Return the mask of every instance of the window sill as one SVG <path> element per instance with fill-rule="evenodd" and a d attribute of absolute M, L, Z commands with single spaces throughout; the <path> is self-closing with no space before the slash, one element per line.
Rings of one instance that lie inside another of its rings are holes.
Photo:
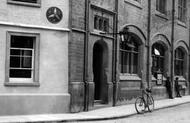
<path fill-rule="evenodd" d="M 177 20 L 177 24 L 180 26 L 185 27 L 183 28 L 187 28 L 187 24 L 186 23 L 179 20 Z"/>
<path fill-rule="evenodd" d="M 114 38 L 112 35 L 108 34 L 107 35 L 106 32 L 101 31 L 94 29 L 94 31 L 92 32 L 90 32 L 90 34 L 97 35 L 97 36 L 101 36 L 112 39 Z M 101 33 L 105 33 L 105 34 L 101 34 Z"/>
<path fill-rule="evenodd" d="M 142 79 L 136 74 L 120 74 L 120 80 L 129 80 L 140 81 Z"/>
<path fill-rule="evenodd" d="M 166 20 L 168 20 L 168 19 L 167 15 L 160 12 L 156 10 L 155 14 L 156 16 Z"/>
<path fill-rule="evenodd" d="M 36 7 L 40 8 L 41 6 L 41 4 L 39 3 L 31 3 L 21 2 L 8 0 L 7 3 L 10 4 L 21 5 L 25 6 Z"/>
<path fill-rule="evenodd" d="M 24 86 L 28 87 L 26 86 L 31 87 L 39 87 L 40 86 L 39 82 L 27 83 L 22 83 L 14 82 L 16 83 L 12 82 L 5 82 L 4 85 L 7 86 L 13 87 L 16 86 Z"/>
<path fill-rule="evenodd" d="M 177 80 L 182 81 L 186 81 L 186 79 L 182 76 L 175 76 L 174 81 L 176 77 L 180 78 Z"/>
<path fill-rule="evenodd" d="M 142 5 L 138 2 L 133 0 L 125 0 L 125 3 L 127 3 L 137 8 L 142 9 Z"/>

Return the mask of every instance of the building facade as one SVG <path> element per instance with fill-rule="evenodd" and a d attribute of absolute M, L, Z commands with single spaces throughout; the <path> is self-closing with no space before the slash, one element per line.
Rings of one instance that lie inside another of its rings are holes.
<path fill-rule="evenodd" d="M 112 105 L 113 99 L 112 100 L 113 92 L 113 79 L 115 66 L 114 63 L 115 52 L 112 47 L 115 47 L 115 43 L 116 37 L 112 35 L 105 35 L 99 33 L 110 32 L 115 32 L 116 28 L 116 4 L 115 0 L 109 0 L 103 1 L 97 0 L 93 1 L 85 0 L 71 0 L 70 10 L 71 12 L 70 22 L 71 34 L 69 44 L 69 72 L 70 94 L 72 95 L 71 100 L 71 112 L 77 112 L 85 110 L 93 109 L 99 104 Z"/>
<path fill-rule="evenodd" d="M 125 104 L 134 103 L 136 97 L 140 95 L 142 88 L 148 87 L 152 88 L 154 99 L 160 99 L 169 98 L 166 86 L 166 78 L 169 78 L 170 84 L 172 88 L 172 96 L 175 97 L 175 80 L 178 76 L 182 95 L 189 95 L 189 13 L 189 1 L 185 0 L 171 0 L 167 1 L 163 0 L 99 0 L 92 1 L 88 0 L 72 0 L 70 7 L 71 15 L 70 19 L 71 34 L 69 44 L 69 77 L 71 100 L 71 104 L 70 106 L 71 112 L 77 112 L 85 110 L 89 110 L 100 107 L 112 106 Z"/>
<path fill-rule="evenodd" d="M 0 106 L 1 108 L 0 115 L 14 115 L 33 114 L 56 113 L 69 112 L 70 96 L 68 92 L 68 50 L 69 24 L 69 0 L 60 1 L 60 0 L 22 0 L 1 0 L 0 8 L 0 26 L 1 46 L 0 73 Z"/>
<path fill-rule="evenodd" d="M 34 114 L 76 112 L 92 110 L 97 108 L 108 107 L 125 104 L 134 103 L 136 97 L 140 95 L 141 89 L 149 87 L 152 88 L 154 99 L 160 99 L 169 98 L 166 86 L 166 78 L 169 78 L 170 84 L 172 88 L 172 96 L 175 97 L 175 85 L 174 81 L 178 76 L 182 95 L 189 95 L 189 71 L 190 19 L 190 2 L 186 0 L 91 0 L 10 0 L 1 0 L 0 19 L 1 52 L 0 65 L 1 69 L 0 73 L 0 106 L 1 108 L 0 115 L 11 115 Z"/>

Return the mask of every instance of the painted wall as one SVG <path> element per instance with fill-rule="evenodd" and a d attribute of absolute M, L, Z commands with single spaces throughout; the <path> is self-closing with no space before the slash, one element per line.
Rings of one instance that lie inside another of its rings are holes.
<path fill-rule="evenodd" d="M 0 70 L 0 106 L 2 110 L 0 111 L 0 115 L 11 115 L 30 114 L 53 113 L 61 113 L 69 111 L 70 96 L 68 92 L 68 37 L 69 31 L 68 27 L 69 13 L 69 1 L 67 0 L 62 1 L 58 0 L 54 1 L 50 0 L 41 0 L 41 7 L 31 7 L 22 5 L 8 4 L 6 0 L 2 0 L 0 7 L 0 37 L 1 35 L 0 44 Z M 39 54 L 39 86 L 28 86 L 10 85 L 8 86 L 4 85 L 5 81 L 6 47 L 7 38 L 6 36 L 8 31 L 16 32 L 35 33 L 39 34 L 40 39 Z M 63 17 L 61 21 L 57 24 L 53 24 L 49 22 L 46 18 L 46 13 L 47 9 L 52 6 L 56 6 L 60 8 L 63 13 Z"/>

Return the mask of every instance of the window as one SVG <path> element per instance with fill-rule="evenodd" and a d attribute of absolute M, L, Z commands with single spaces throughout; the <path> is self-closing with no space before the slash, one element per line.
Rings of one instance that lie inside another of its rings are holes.
<path fill-rule="evenodd" d="M 38 70 L 37 72 L 38 62 L 38 48 L 39 38 L 37 34 L 31 34 L 19 33 L 15 33 L 9 32 L 8 35 L 8 40 L 7 59 L 7 63 L 6 67 L 7 75 L 6 74 L 7 81 L 12 82 L 10 81 L 17 82 L 32 82 L 37 81 L 37 76 Z"/>
<path fill-rule="evenodd" d="M 165 58 L 164 60 L 165 51 L 164 47 L 160 44 L 159 43 L 155 43 L 152 47 L 152 75 L 156 78 L 157 78 L 157 74 L 159 73 L 163 73 L 164 71 L 164 64 Z"/>
<path fill-rule="evenodd" d="M 186 4 L 186 0 L 178 0 L 178 19 L 183 22 L 187 21 L 186 20 L 186 10 L 187 12 Z"/>
<path fill-rule="evenodd" d="M 137 74 L 138 70 L 138 60 L 139 50 L 139 46 L 136 41 L 134 37 L 132 37 L 128 40 L 130 41 L 121 41 L 120 44 L 120 61 L 121 73 L 133 74 Z M 127 43 L 130 42 L 130 45 Z M 129 46 L 131 45 L 134 47 Z"/>
<path fill-rule="evenodd" d="M 101 30 L 99 31 L 109 32 L 109 19 L 105 17 L 100 17 L 102 16 L 95 15 L 94 18 L 94 29 Z"/>
<path fill-rule="evenodd" d="M 156 0 L 156 10 L 163 14 L 166 14 L 166 0 Z"/>
<path fill-rule="evenodd" d="M 178 47 L 175 51 L 175 75 L 179 76 L 183 76 L 184 74 L 184 61 L 185 55 L 183 51 L 179 48 Z"/>
<path fill-rule="evenodd" d="M 17 4 L 23 5 L 36 6 L 40 6 L 41 0 L 8 0 L 8 3 Z"/>

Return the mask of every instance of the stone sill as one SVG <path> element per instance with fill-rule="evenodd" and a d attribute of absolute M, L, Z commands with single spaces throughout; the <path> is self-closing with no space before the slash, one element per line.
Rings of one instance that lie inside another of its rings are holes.
<path fill-rule="evenodd" d="M 156 10 L 155 14 L 156 16 L 166 20 L 168 20 L 168 19 L 167 15 L 160 12 Z"/>
<path fill-rule="evenodd" d="M 175 76 L 174 79 L 174 81 L 176 77 L 180 78 L 179 79 L 179 81 L 186 81 L 186 80 L 183 76 Z"/>
<path fill-rule="evenodd" d="M 97 30 L 93 30 L 93 32 L 90 32 L 90 34 L 98 36 L 106 37 L 107 38 L 113 39 L 115 38 L 111 35 L 113 34 L 106 34 L 107 33 L 102 31 Z M 106 33 L 104 34 L 100 34 L 102 33 Z"/>
<path fill-rule="evenodd" d="M 177 24 L 180 26 L 185 27 L 183 28 L 187 28 L 187 24 L 186 23 L 179 20 L 177 20 Z"/>
<path fill-rule="evenodd" d="M 125 0 L 124 2 L 129 4 L 137 8 L 142 9 L 142 5 L 138 2 L 133 0 Z"/>
<path fill-rule="evenodd" d="M 39 3 L 33 3 L 21 2 L 8 0 L 7 3 L 10 4 L 18 5 L 27 6 L 40 8 L 41 6 L 41 4 Z"/>
<path fill-rule="evenodd" d="M 31 87 L 39 87 L 40 86 L 39 82 L 27 83 L 23 83 L 25 82 L 21 83 L 15 82 L 16 83 L 12 82 L 5 82 L 4 85 L 7 86 L 13 87 L 18 86 Z"/>
<path fill-rule="evenodd" d="M 141 78 L 136 74 L 120 74 L 120 77 L 119 75 L 120 80 L 128 80 L 137 81 L 141 81 Z"/>

